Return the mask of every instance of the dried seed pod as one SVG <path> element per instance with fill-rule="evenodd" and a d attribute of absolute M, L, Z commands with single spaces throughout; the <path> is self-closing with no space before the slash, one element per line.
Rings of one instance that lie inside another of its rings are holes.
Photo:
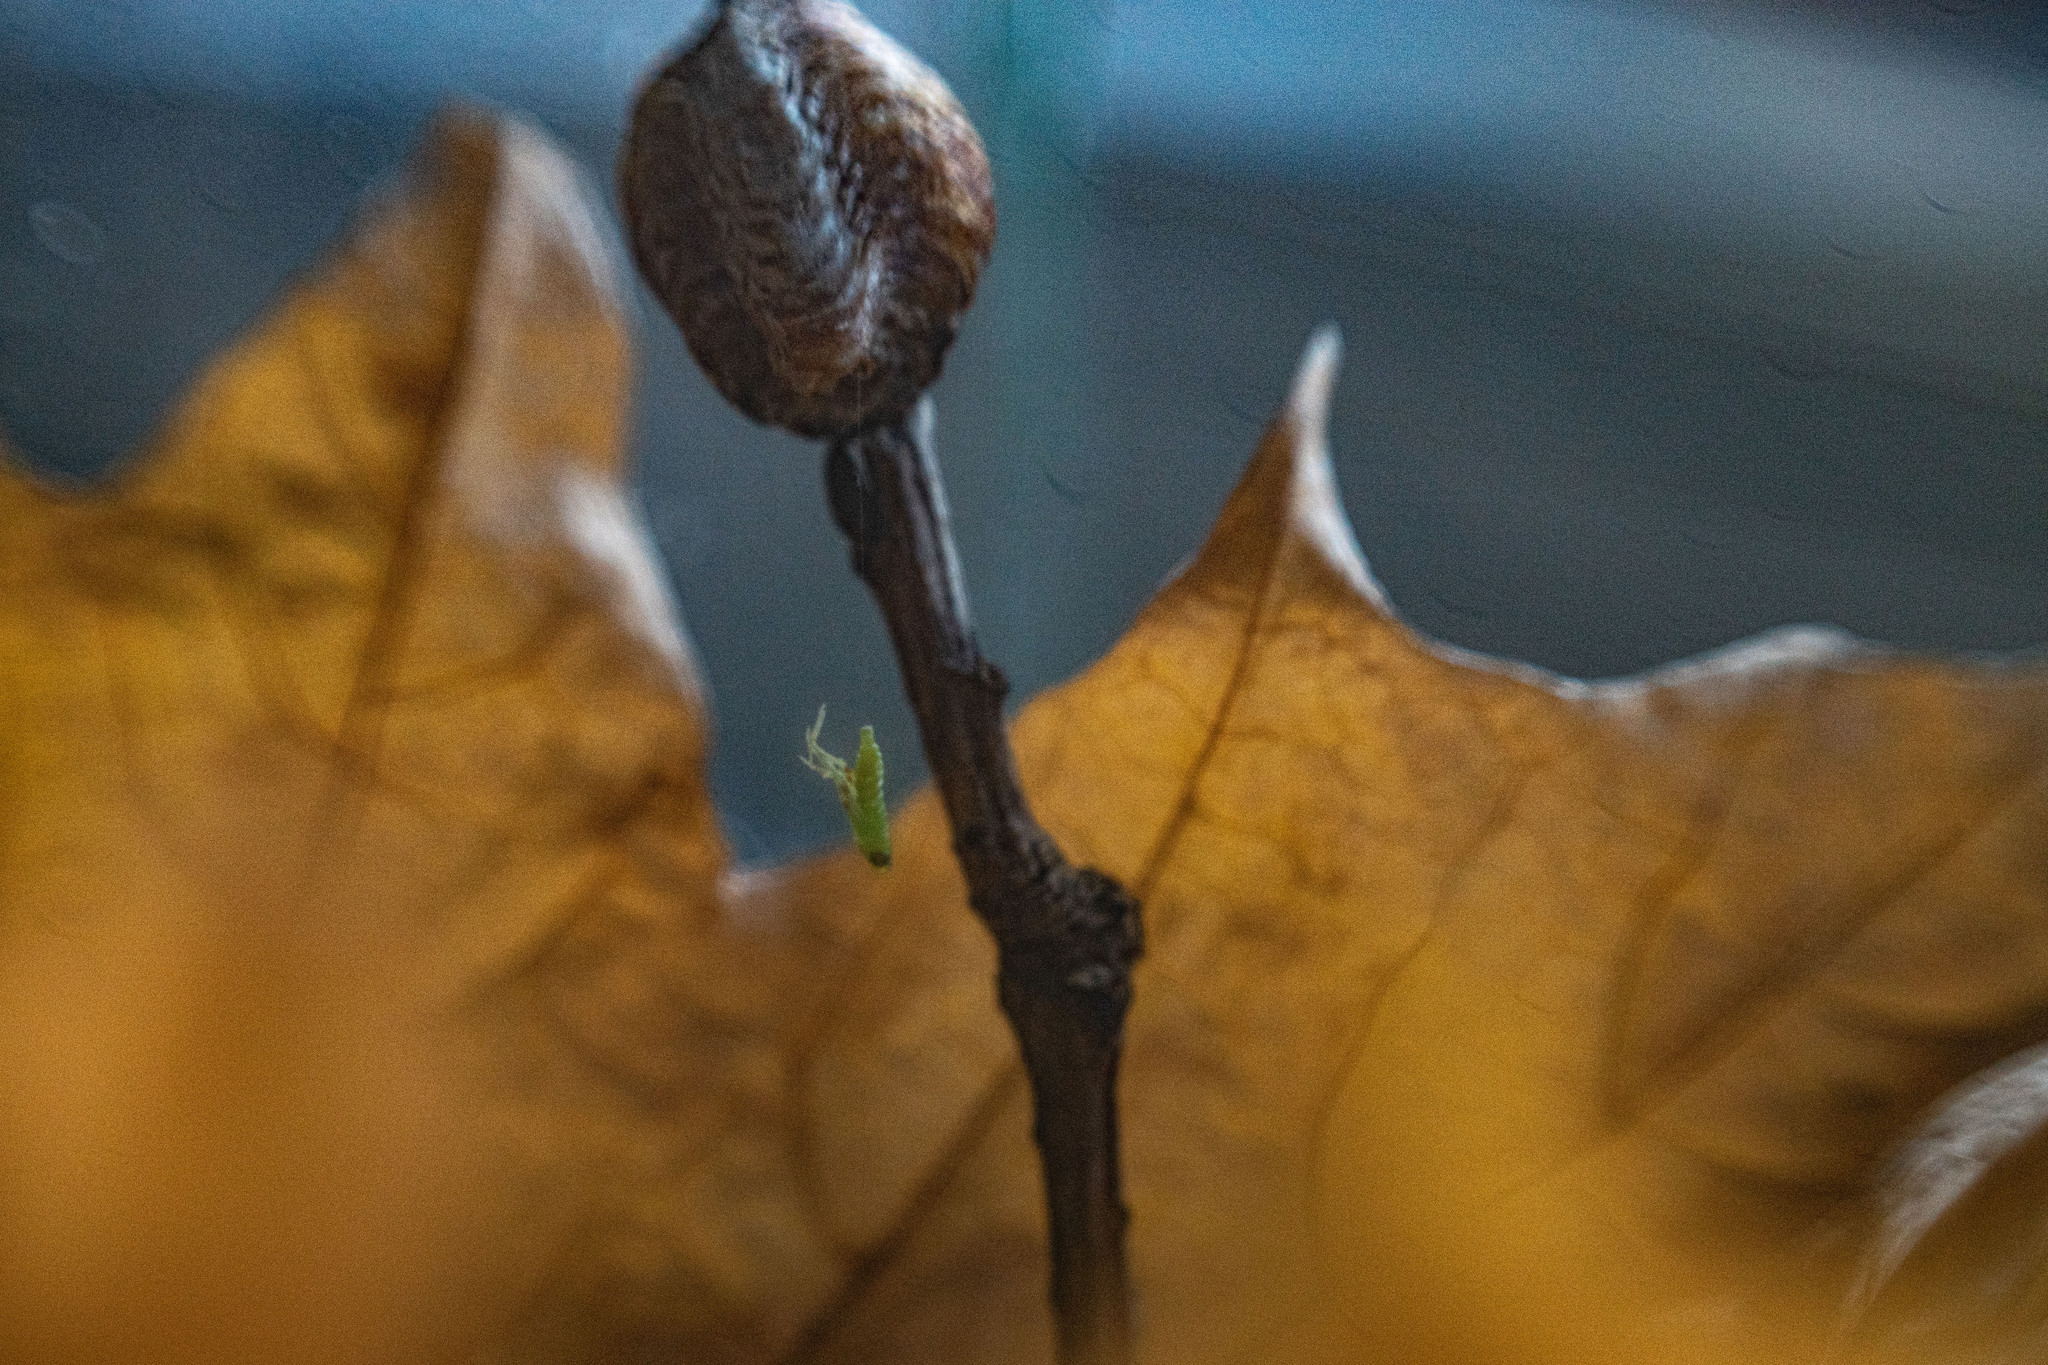
<path fill-rule="evenodd" d="M 716 387 L 748 416 L 809 436 L 829 438 L 905 414 L 937 374 L 994 240 L 995 218 L 987 154 L 963 110 L 939 76 L 839 0 L 724 0 L 708 28 L 646 84 L 636 103 L 618 174 L 635 259 Z"/>

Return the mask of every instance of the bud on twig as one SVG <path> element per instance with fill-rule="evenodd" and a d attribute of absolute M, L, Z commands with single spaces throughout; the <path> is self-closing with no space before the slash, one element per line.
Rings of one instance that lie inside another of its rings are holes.
<path fill-rule="evenodd" d="M 1004 678 L 973 639 L 937 461 L 907 414 L 935 376 L 994 240 L 994 215 L 986 154 L 960 107 L 934 74 L 837 0 L 724 0 L 712 24 L 640 93 L 619 170 L 625 213 L 638 263 L 717 387 L 752 418 L 830 439 L 826 474 L 832 507 L 887 624 L 974 909 L 998 942 L 998 1001 L 1015 1034 L 1033 1095 L 1033 1128 L 1045 1181 L 1055 1331 L 1061 1365 L 1129 1365 L 1132 1347 L 1115 1101 L 1123 1024 L 1142 938 L 1138 903 L 1107 875 L 1071 865 L 1029 811 L 1003 721 Z M 812 1325 L 790 1359 L 807 1359 L 835 1329 L 829 1316 Z M 864 1294 L 880 1260 L 863 1260 L 843 1293 Z"/>
<path fill-rule="evenodd" d="M 995 217 L 988 161 L 978 136 L 946 84 L 926 66 L 838 0 L 723 0 L 711 25 L 641 90 L 619 167 L 620 186 L 636 261 L 683 333 L 691 352 L 723 394 L 749 416 L 810 437 L 836 436 L 904 416 L 936 375 L 994 241 Z"/>

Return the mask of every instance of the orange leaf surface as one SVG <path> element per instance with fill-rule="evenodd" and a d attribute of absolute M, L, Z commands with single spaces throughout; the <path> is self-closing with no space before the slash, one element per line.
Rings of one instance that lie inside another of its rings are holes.
<path fill-rule="evenodd" d="M 405 188 L 203 379 L 135 470 L 109 491 L 63 496 L 0 472 L 0 1359 L 1048 1362 L 1043 1232 L 1025 1089 L 935 803 L 920 794 L 897 817 L 895 869 L 878 877 L 850 850 L 769 874 L 731 875 L 703 779 L 705 716 L 688 646 L 620 481 L 627 352 L 612 263 L 563 158 L 516 123 L 447 120 Z M 1025 707 L 1014 729 L 1026 786 L 1063 845 L 1141 892 L 1149 926 L 1123 1077 L 1125 1157 L 1144 1361 L 1919 1362 L 2036 1358 L 2048 1333 L 2041 1147 L 2048 998 L 2047 679 L 2037 667 L 1914 660 L 1814 631 L 1787 632 L 1630 681 L 1579 685 L 1424 642 L 1396 620 L 1351 543 L 1322 444 L 1336 342 L 1322 337 L 1207 545 L 1094 669 Z"/>

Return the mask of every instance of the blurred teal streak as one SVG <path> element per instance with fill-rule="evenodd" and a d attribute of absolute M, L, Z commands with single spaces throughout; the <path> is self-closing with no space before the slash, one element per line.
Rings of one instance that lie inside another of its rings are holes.
<path fill-rule="evenodd" d="M 8 0 L 14 39 L 47 74 L 65 73 L 99 82 L 200 90 L 281 103 L 355 102 L 368 96 L 410 105 L 435 102 L 452 93 L 527 107 L 611 109 L 630 91 L 647 61 L 693 23 L 703 4 L 622 0 L 516 0 L 510 3 L 418 3 L 413 0 L 325 0 L 319 4 L 281 4 L 271 0 Z"/>
<path fill-rule="evenodd" d="M 1750 314 L 1977 372 L 1988 382 L 2048 387 L 2048 335 L 2040 325 L 2048 280 L 2048 105 L 2041 88 L 1958 53 L 1778 15 L 1722 13 L 1713 23 L 1659 8 L 1556 0 L 1465 0 L 1461 4 L 1312 2 L 1262 9 L 1232 0 L 1125 0 L 1106 39 L 1095 145 L 1115 157 L 1275 173 L 1326 183 L 1417 181 L 1511 207 L 1511 214 L 1634 239 L 1676 239 L 1693 262 L 1723 258 L 1689 286 L 1732 320 Z"/>

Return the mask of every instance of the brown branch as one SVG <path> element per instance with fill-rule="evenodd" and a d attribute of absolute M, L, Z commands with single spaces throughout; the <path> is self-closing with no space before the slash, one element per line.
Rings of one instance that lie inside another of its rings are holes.
<path fill-rule="evenodd" d="M 991 170 L 978 135 L 945 84 L 849 8 L 770 0 L 720 0 L 712 22 L 641 89 L 618 167 L 635 260 L 715 386 L 748 416 L 809 436 L 832 435 L 826 474 L 832 510 L 886 619 L 975 910 L 999 945 L 998 999 L 1016 1034 L 1031 1087 L 1049 1213 L 1053 1299 L 1061 1359 L 1068 1365 L 1125 1365 L 1131 1353 L 1114 1090 L 1132 965 L 1141 947 L 1137 902 L 1109 877 L 1070 865 L 1027 809 L 1001 718 L 1006 681 L 975 646 L 936 463 L 900 415 L 936 376 L 995 240 Z"/>
<path fill-rule="evenodd" d="M 1060 1359 L 1066 1365 L 1124 1365 L 1132 1357 L 1114 1088 L 1133 965 L 1141 946 L 1138 904 L 1117 882 L 1096 870 L 1072 866 L 1031 814 L 1019 784 L 1001 710 L 1008 682 L 977 647 L 969 621 L 939 469 L 929 443 L 929 399 L 915 423 L 892 422 L 831 443 L 825 475 L 833 515 L 852 545 L 854 570 L 872 590 L 887 623 L 974 908 L 999 945 L 998 998 L 1016 1036 L 1030 1083 L 1049 1216 L 1052 1292 Z"/>

